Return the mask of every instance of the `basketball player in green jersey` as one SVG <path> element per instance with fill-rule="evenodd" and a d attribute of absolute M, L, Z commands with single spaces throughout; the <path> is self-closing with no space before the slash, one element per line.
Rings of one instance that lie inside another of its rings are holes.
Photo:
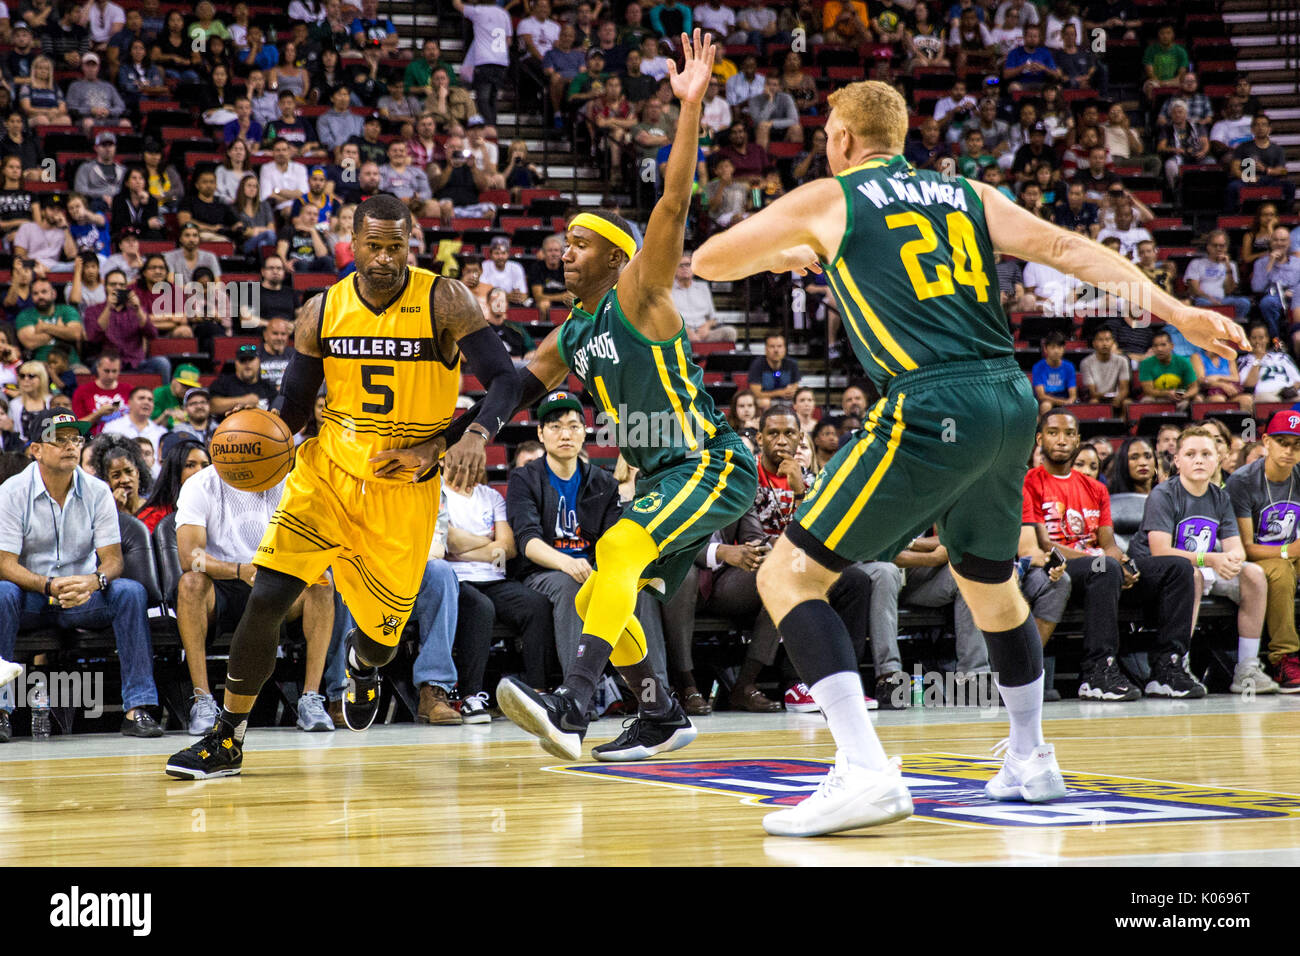
<path fill-rule="evenodd" d="M 712 404 L 670 293 L 680 255 L 695 168 L 702 101 L 709 79 L 715 49 L 697 30 L 693 38 L 682 36 L 685 61 L 679 73 L 670 60 L 669 81 L 682 103 L 678 129 L 666 168 L 663 195 L 651 214 L 640 251 L 620 216 L 582 213 L 569 223 L 564 264 L 566 287 L 578 300 L 566 322 L 548 336 L 521 377 L 521 407 L 528 407 L 565 380 L 572 368 L 599 406 L 603 426 L 614 433 L 627 463 L 639 469 L 638 494 L 621 519 L 596 542 L 596 568 L 575 597 L 584 630 L 563 684 L 554 694 L 541 694 L 515 679 L 504 679 L 496 690 L 501 710 L 514 722 L 539 738 L 545 750 L 568 760 L 580 757 L 588 706 L 607 661 L 613 663 L 641 701 L 638 716 L 618 739 L 592 750 L 598 760 L 636 760 L 677 749 L 692 741 L 697 731 L 647 662 L 645 636 L 633 612 L 639 588 L 647 585 L 664 601 L 676 591 L 695 557 L 712 532 L 735 521 L 752 504 L 758 483 L 754 459 Z"/>
<path fill-rule="evenodd" d="M 1041 731 L 1042 661 L 1040 637 L 1013 575 L 1021 518 L 1022 484 L 1034 439 L 1036 406 L 1025 374 L 1019 370 L 999 300 L 994 261 L 996 252 L 1047 264 L 1084 282 L 1104 285 L 1178 327 L 1193 344 L 1228 358 L 1246 345 L 1239 326 L 1215 313 L 1185 306 L 1147 281 L 1134 264 L 1092 241 L 1038 219 L 981 183 L 915 169 L 901 155 L 908 126 L 906 103 L 893 87 L 861 81 L 832 93 L 827 128 L 830 177 L 801 186 L 743 222 L 709 239 L 693 256 L 693 270 L 707 280 L 736 280 L 761 271 L 825 272 L 860 361 L 883 395 L 853 439 L 832 458 L 759 572 L 759 592 L 783 636 L 788 653 L 825 715 L 838 748 L 836 764 L 819 789 L 802 803 L 764 817 L 764 828 L 774 835 L 809 836 L 890 822 L 910 815 L 913 805 L 896 763 L 888 761 L 869 721 L 849 634 L 826 601 L 827 590 L 852 562 L 891 558 L 934 523 L 962 593 L 985 637 L 1011 727 L 1005 762 L 985 790 L 994 799 L 1044 801 L 1065 795 L 1065 782 Z"/>

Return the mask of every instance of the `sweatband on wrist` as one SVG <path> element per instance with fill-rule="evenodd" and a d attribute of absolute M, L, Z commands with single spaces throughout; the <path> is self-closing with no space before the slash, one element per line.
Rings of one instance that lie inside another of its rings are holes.
<path fill-rule="evenodd" d="M 457 346 L 475 374 L 487 389 L 480 411 L 473 420 L 486 428 L 491 439 L 513 415 L 517 406 L 520 387 L 514 364 L 493 327 L 485 326 L 459 340 Z"/>
<path fill-rule="evenodd" d="M 280 391 L 272 403 L 271 410 L 278 413 L 292 434 L 296 434 L 304 428 L 314 413 L 316 400 L 321 386 L 325 380 L 323 359 L 295 351 L 287 365 L 281 382 Z"/>

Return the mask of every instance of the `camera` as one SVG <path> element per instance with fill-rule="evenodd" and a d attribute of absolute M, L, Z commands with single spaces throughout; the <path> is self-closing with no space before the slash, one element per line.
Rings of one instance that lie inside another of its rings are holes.
<path fill-rule="evenodd" d="M 1057 547 L 1053 547 L 1050 553 L 1049 557 L 1044 566 L 1046 571 L 1049 572 L 1060 566 L 1065 564 L 1065 558 Z"/>
<path fill-rule="evenodd" d="M 130 293 L 128 289 L 120 289 L 115 294 L 115 304 L 118 309 L 125 307 L 129 300 Z"/>

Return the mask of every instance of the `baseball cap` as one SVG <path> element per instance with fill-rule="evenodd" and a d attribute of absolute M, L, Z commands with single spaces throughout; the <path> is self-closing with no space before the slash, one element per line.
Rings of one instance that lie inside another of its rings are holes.
<path fill-rule="evenodd" d="M 13 31 L 23 30 L 31 32 L 31 28 L 23 21 L 19 21 L 13 25 Z"/>
<path fill-rule="evenodd" d="M 1036 122 L 1031 128 L 1030 133 L 1046 133 L 1046 126 L 1041 122 Z"/>
<path fill-rule="evenodd" d="M 572 393 L 566 390 L 557 390 L 548 394 L 538 408 L 538 419 L 543 419 L 553 411 L 562 410 L 572 410 L 582 415 L 582 405 L 578 398 Z"/>
<path fill-rule="evenodd" d="M 208 389 L 201 387 L 188 388 L 184 395 L 184 403 L 187 404 L 190 399 L 197 396 L 201 396 L 205 398 L 210 398 L 210 393 Z"/>
<path fill-rule="evenodd" d="M 95 139 L 95 145 L 99 145 L 105 143 L 110 143 L 117 144 L 117 138 L 115 133 L 106 130 L 100 132 Z"/>
<path fill-rule="evenodd" d="M 173 374 L 173 381 L 178 381 L 191 388 L 196 388 L 200 386 L 200 373 L 197 367 L 191 364 L 182 364 L 176 368 Z"/>
<path fill-rule="evenodd" d="M 1284 435 L 1300 437 L 1300 412 L 1293 410 L 1282 410 L 1275 413 L 1270 420 L 1266 431 L 1266 435 Z"/>
<path fill-rule="evenodd" d="M 465 125 L 467 129 L 472 128 L 485 127 L 486 123 L 485 118 L 477 114 L 468 119 Z"/>
<path fill-rule="evenodd" d="M 28 427 L 29 444 L 39 443 L 54 438 L 58 429 L 69 427 L 76 428 L 79 433 L 85 435 L 92 423 L 79 421 L 74 414 L 58 409 L 44 409 L 36 414 Z"/>
<path fill-rule="evenodd" d="M 499 235 L 493 237 L 490 244 L 491 248 L 503 247 L 504 248 L 509 249 L 510 245 L 510 240 L 508 237 Z"/>
<path fill-rule="evenodd" d="M 93 62 L 98 65 L 100 62 L 98 55 L 93 52 L 88 52 L 81 57 L 81 63 L 89 62 Z"/>
<path fill-rule="evenodd" d="M 258 357 L 259 354 L 257 346 L 249 344 L 239 346 L 236 352 L 236 361 L 249 360 Z"/>

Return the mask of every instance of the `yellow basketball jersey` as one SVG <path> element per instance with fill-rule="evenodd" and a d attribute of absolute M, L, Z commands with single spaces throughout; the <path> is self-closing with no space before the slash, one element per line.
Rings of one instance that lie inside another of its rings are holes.
<path fill-rule="evenodd" d="M 320 352 L 323 357 L 327 395 L 319 441 L 321 450 L 342 469 L 365 481 L 377 481 L 369 459 L 380 451 L 419 444 L 449 426 L 459 391 L 459 356 L 448 358 L 439 352 L 433 302 L 437 274 L 418 268 L 408 268 L 406 284 L 389 303 L 370 304 L 361 296 L 355 273 L 327 289 L 320 326 Z"/>

